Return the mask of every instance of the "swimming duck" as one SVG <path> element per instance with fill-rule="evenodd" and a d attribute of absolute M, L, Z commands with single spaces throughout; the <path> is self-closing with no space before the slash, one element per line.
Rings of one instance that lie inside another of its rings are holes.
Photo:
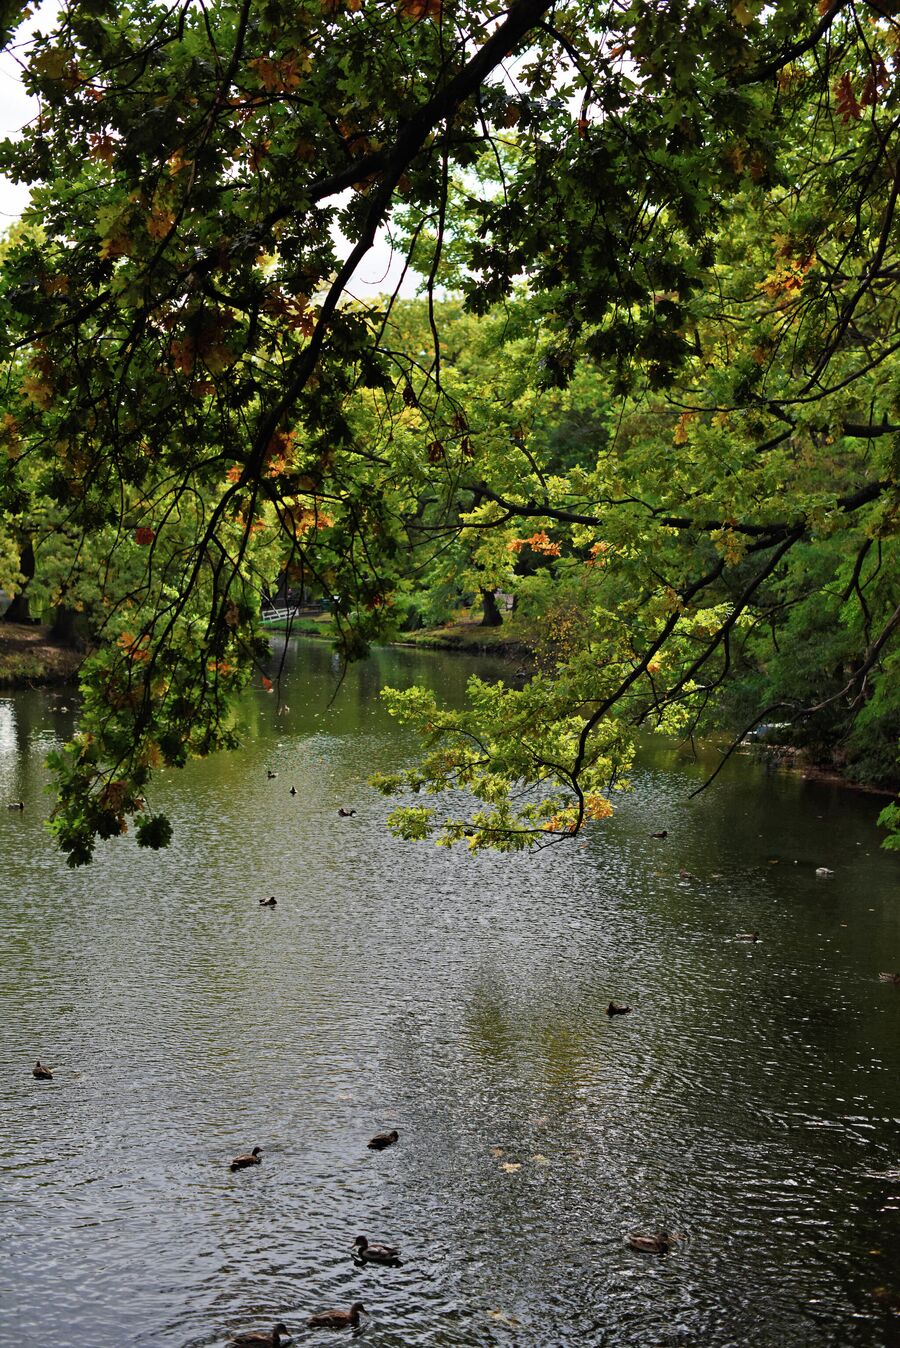
<path fill-rule="evenodd" d="M 879 979 L 882 981 L 891 983 L 895 986 L 900 986 L 900 973 L 883 972 L 879 974 Z"/>
<path fill-rule="evenodd" d="M 260 1331 L 249 1331 L 238 1334 L 230 1342 L 230 1348 L 273 1348 L 278 1348 L 281 1343 L 290 1338 L 287 1327 L 279 1321 L 270 1332 Z"/>
<path fill-rule="evenodd" d="M 346 809 L 343 807 L 339 807 L 337 812 L 340 817 L 350 817 L 354 816 L 356 812 L 355 809 Z"/>
<path fill-rule="evenodd" d="M 24 802 L 20 801 L 15 802 L 11 802 L 6 806 L 10 810 L 24 810 Z"/>
<path fill-rule="evenodd" d="M 668 835 L 668 830 L 664 830 L 659 831 L 655 832 L 652 832 L 648 835 L 653 838 L 660 839 L 666 839 Z"/>
<path fill-rule="evenodd" d="M 272 907 L 277 906 L 277 900 L 273 895 L 266 899 L 260 899 L 259 902 L 260 906 Z"/>
<path fill-rule="evenodd" d="M 267 778 L 270 780 L 277 778 L 278 773 L 268 768 L 267 773 Z"/>
<path fill-rule="evenodd" d="M 367 1144 L 368 1149 L 382 1150 L 392 1145 L 398 1141 L 399 1135 L 397 1130 L 377 1134 L 371 1138 Z"/>
<path fill-rule="evenodd" d="M 288 793 L 292 796 L 296 796 L 297 792 L 296 786 L 292 785 Z"/>
<path fill-rule="evenodd" d="M 760 937 L 758 932 L 754 931 L 755 932 L 743 933 L 737 933 L 735 939 L 740 941 L 755 942 L 759 941 Z"/>
<path fill-rule="evenodd" d="M 237 1156 L 230 1162 L 230 1169 L 234 1171 L 251 1166 L 261 1164 L 261 1147 L 255 1146 L 251 1153 Z"/>
<path fill-rule="evenodd" d="M 629 1233 L 626 1237 L 626 1242 L 631 1248 L 641 1252 L 660 1253 L 668 1252 L 672 1245 L 678 1241 L 678 1236 L 664 1232 L 648 1234 Z"/>
<path fill-rule="evenodd" d="M 53 1075 L 52 1070 L 45 1065 L 40 1064 L 42 1063 L 38 1059 L 32 1071 L 33 1077 L 40 1080 L 51 1080 Z"/>
<path fill-rule="evenodd" d="M 626 1014 L 631 1012 L 631 1007 L 618 1004 L 610 1000 L 606 1009 L 606 1013 L 609 1017 Z"/>
<path fill-rule="evenodd" d="M 311 1316 L 307 1321 L 307 1325 L 312 1328 L 337 1328 L 357 1327 L 359 1323 L 359 1314 L 366 1311 L 363 1303 L 356 1300 L 348 1310 L 331 1310 L 319 1312 Z"/>
<path fill-rule="evenodd" d="M 826 878 L 834 876 L 834 871 L 826 867 L 823 866 L 816 868 L 815 875 L 820 878 Z"/>
<path fill-rule="evenodd" d="M 358 1236 L 353 1243 L 353 1257 L 361 1263 L 377 1263 L 388 1265 L 399 1266 L 400 1262 L 398 1248 L 378 1243 L 370 1243 L 365 1236 Z"/>
<path fill-rule="evenodd" d="M 685 869 L 679 869 L 679 879 L 683 881 L 695 881 L 699 878 L 695 874 Z"/>

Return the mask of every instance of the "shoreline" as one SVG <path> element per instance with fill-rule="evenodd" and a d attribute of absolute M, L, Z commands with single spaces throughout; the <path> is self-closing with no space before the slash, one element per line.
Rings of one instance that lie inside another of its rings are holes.
<path fill-rule="evenodd" d="M 59 686 L 75 682 L 85 653 L 50 639 L 50 626 L 0 622 L 0 689 L 9 691 Z"/>
<path fill-rule="evenodd" d="M 0 623 L 0 692 L 58 687 L 76 683 L 84 653 L 51 640 L 49 625 Z M 404 634 L 388 644 L 408 649 L 437 650 L 519 662 L 527 668 L 531 661 L 530 651 L 520 640 L 503 635 L 502 628 L 485 628 L 473 622 Z M 803 749 L 775 743 L 756 743 L 749 747 L 775 761 L 780 769 L 809 780 L 875 796 L 897 799 L 897 791 L 893 788 L 853 781 L 834 767 L 805 760 Z M 329 624 L 307 617 L 290 624 L 273 624 L 264 630 L 279 634 L 331 641 L 335 638 L 332 630 L 324 630 Z"/>

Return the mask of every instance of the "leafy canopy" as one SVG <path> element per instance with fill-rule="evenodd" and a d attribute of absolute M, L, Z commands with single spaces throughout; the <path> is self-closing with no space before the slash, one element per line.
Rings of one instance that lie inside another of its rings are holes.
<path fill-rule="evenodd" d="M 22 50 L 26 85 L 41 100 L 38 118 L 0 152 L 2 170 L 32 187 L 32 205 L 3 254 L 0 317 L 5 346 L 0 485 L 3 537 L 37 543 L 38 578 L 54 599 L 89 606 L 99 647 L 86 664 L 82 733 L 53 760 L 60 794 L 52 827 L 73 865 L 137 816 L 139 842 L 161 846 L 171 827 L 146 804 L 153 768 L 233 742 L 230 706 L 261 656 L 257 597 L 277 576 L 337 596 L 343 653 L 354 656 L 391 625 L 391 601 L 451 554 L 473 589 L 509 585 L 545 624 L 539 676 L 522 690 L 476 686 L 467 712 L 451 716 L 415 692 L 394 704 L 426 737 L 424 763 L 385 790 L 465 788 L 481 801 L 474 819 L 415 807 L 394 816 L 401 832 L 509 846 L 552 840 L 608 812 L 608 791 L 627 767 L 635 723 L 693 728 L 730 709 L 831 724 L 832 734 L 896 738 L 896 707 L 885 690 L 897 661 L 896 525 L 900 376 L 896 361 L 898 26 L 888 7 L 845 0 L 707 0 L 625 4 L 432 0 L 249 0 L 173 4 L 79 0 Z M 352 299 L 354 276 L 384 227 L 424 281 L 419 306 Z M 45 563 L 47 511 L 73 541 L 70 562 Z M 826 660 L 785 658 L 785 645 L 811 652 L 826 633 Z"/>

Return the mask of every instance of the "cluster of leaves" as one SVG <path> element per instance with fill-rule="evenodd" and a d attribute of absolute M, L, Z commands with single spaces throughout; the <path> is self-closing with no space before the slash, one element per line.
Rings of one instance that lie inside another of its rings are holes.
<path fill-rule="evenodd" d="M 562 836 L 603 812 L 631 754 L 628 725 L 701 726 L 726 704 L 763 720 L 765 695 L 805 723 L 839 712 L 841 735 L 888 723 L 886 686 L 900 620 L 895 584 L 900 372 L 896 362 L 898 22 L 863 0 L 622 4 L 449 0 L 217 0 L 205 5 L 81 0 L 23 52 L 26 84 L 41 100 L 37 120 L 0 151 L 0 167 L 32 188 L 32 207 L 4 252 L 0 294 L 6 377 L 2 411 L 13 447 L 0 467 L 3 526 L 34 541 L 41 509 L 58 510 L 76 545 L 64 582 L 77 592 L 87 562 L 100 649 L 87 669 L 82 739 L 57 758 L 57 833 L 74 863 L 88 859 L 93 840 L 144 816 L 151 768 L 230 742 L 230 704 L 259 655 L 256 597 L 278 577 L 337 596 L 342 651 L 352 657 L 392 624 L 416 584 L 516 589 L 544 633 L 540 677 L 520 692 L 475 686 L 469 711 L 455 718 L 412 695 L 395 704 L 429 742 L 421 769 L 388 788 L 467 789 L 485 806 L 472 820 L 401 813 L 398 829 L 509 847 Z M 351 299 L 356 270 L 384 226 L 424 279 L 420 306 Z M 783 650 L 813 650 L 822 629 L 832 635 L 827 679 Z M 151 846 L 167 833 L 160 820 L 140 826 Z M 465 311 L 437 300 L 441 286 L 460 295 Z"/>

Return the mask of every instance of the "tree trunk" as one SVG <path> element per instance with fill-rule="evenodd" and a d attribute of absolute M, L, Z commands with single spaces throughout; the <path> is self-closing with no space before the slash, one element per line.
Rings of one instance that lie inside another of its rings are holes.
<path fill-rule="evenodd" d="M 84 639 L 77 626 L 78 615 L 76 610 L 60 604 L 54 611 L 54 618 L 50 633 L 50 640 L 77 650 L 84 649 Z"/>
<path fill-rule="evenodd" d="M 498 627 L 502 625 L 503 619 L 496 600 L 495 594 L 493 590 L 482 589 L 481 594 L 483 605 L 483 616 L 481 625 L 489 627 Z"/>
<path fill-rule="evenodd" d="M 35 569 L 35 558 L 30 537 L 25 543 L 20 556 L 19 568 L 24 578 L 22 587 L 14 597 L 2 620 L 13 623 L 30 623 L 34 621 L 31 617 L 27 592 L 28 582 L 33 578 Z"/>

